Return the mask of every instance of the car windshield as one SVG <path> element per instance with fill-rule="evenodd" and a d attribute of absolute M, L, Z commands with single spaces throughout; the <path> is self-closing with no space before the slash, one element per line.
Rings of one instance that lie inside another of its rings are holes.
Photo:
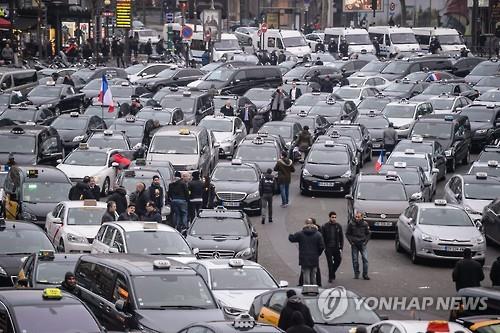
<path fill-rule="evenodd" d="M 51 127 L 55 128 L 57 130 L 81 130 L 86 128 L 88 120 L 88 118 L 74 117 L 58 117 L 52 122 Z"/>
<path fill-rule="evenodd" d="M 493 75 L 499 72 L 500 68 L 500 66 L 498 63 L 490 62 L 486 61 L 479 64 L 471 71 L 469 75 L 474 76 L 488 76 Z"/>
<path fill-rule="evenodd" d="M 383 110 L 383 114 L 388 118 L 407 118 L 411 119 L 414 118 L 415 109 L 415 105 L 401 105 L 397 104 L 399 105 L 387 105 Z"/>
<path fill-rule="evenodd" d="M 301 36 L 296 36 L 298 37 L 283 37 L 283 43 L 285 47 L 297 47 L 306 46 L 307 44 L 305 38 Z"/>
<path fill-rule="evenodd" d="M 230 119 L 223 119 L 225 118 L 219 119 L 209 118 L 205 117 L 199 122 L 198 126 L 203 127 L 214 132 L 233 132 L 233 121 Z"/>
<path fill-rule="evenodd" d="M 499 197 L 500 191 L 500 184 L 497 182 L 487 183 L 483 182 L 481 183 L 466 183 L 464 189 L 464 193 L 466 198 L 472 200 L 486 200 L 491 201 Z"/>
<path fill-rule="evenodd" d="M 133 94 L 134 96 L 134 87 L 128 86 L 114 85 L 116 86 L 110 86 L 109 88 L 112 93 L 113 98 L 130 98 Z"/>
<path fill-rule="evenodd" d="M 350 326 L 359 323 L 359 324 L 368 325 L 376 323 L 380 321 L 380 319 L 373 310 L 371 310 L 361 299 L 343 296 L 344 301 L 337 299 L 340 297 L 329 296 L 325 296 L 323 300 L 317 300 L 319 299 L 310 297 L 304 298 L 304 303 L 310 310 L 313 322 L 319 324 L 342 325 Z M 325 314 L 323 313 L 324 309 L 320 309 L 318 304 L 345 304 L 346 308 L 340 316 L 331 316 L 334 318 L 330 320 L 325 320 Z"/>
<path fill-rule="evenodd" d="M 393 44 L 418 44 L 416 40 L 415 35 L 412 33 L 390 33 L 390 38 Z"/>
<path fill-rule="evenodd" d="M 482 151 L 479 156 L 477 161 L 481 161 L 486 162 L 491 160 L 495 160 L 500 161 L 500 151 Z"/>
<path fill-rule="evenodd" d="M 210 270 L 212 290 L 267 290 L 277 288 L 277 284 L 265 270 L 261 268 L 244 268 L 236 268 L 216 269 Z"/>
<path fill-rule="evenodd" d="M 421 208 L 419 214 L 419 224 L 426 225 L 454 226 L 463 227 L 469 227 L 473 226 L 472 222 L 468 215 L 464 210 L 460 209 L 454 209 L 438 208 L 432 207 L 434 208 Z"/>
<path fill-rule="evenodd" d="M 373 98 L 368 97 L 368 98 L 363 99 L 358 106 L 358 110 L 375 110 L 382 111 L 384 108 L 390 101 L 386 99 L 378 98 L 377 97 Z"/>
<path fill-rule="evenodd" d="M 416 167 L 414 166 L 420 167 L 425 171 L 429 171 L 429 166 L 428 162 L 426 158 L 418 157 L 413 157 L 410 155 L 405 155 L 404 157 L 402 156 L 390 156 L 390 157 L 387 161 L 388 164 L 392 164 L 392 165 L 396 162 L 405 162 L 407 166 Z"/>
<path fill-rule="evenodd" d="M 9 119 L 13 121 L 16 121 L 21 123 L 26 122 L 36 121 L 37 110 L 35 109 L 28 109 L 24 110 L 16 109 L 7 109 L 1 114 L 0 119 Z"/>
<path fill-rule="evenodd" d="M 98 116 L 105 120 L 108 119 L 116 119 L 118 116 L 118 112 L 108 112 L 109 108 L 108 106 L 90 106 L 85 110 L 84 114 L 89 116 L 94 115 Z"/>
<path fill-rule="evenodd" d="M 248 182 L 258 182 L 258 176 L 255 170 L 249 167 L 237 166 L 218 166 L 214 171 L 212 177 L 212 181 L 225 181 Z"/>
<path fill-rule="evenodd" d="M 352 88 L 341 88 L 337 90 L 336 89 L 335 94 L 343 99 L 352 99 L 359 98 L 361 90 L 362 89 Z"/>
<path fill-rule="evenodd" d="M 386 62 L 372 61 L 371 61 L 368 63 L 359 70 L 361 72 L 375 72 L 380 73 L 382 70 L 387 64 Z"/>
<path fill-rule="evenodd" d="M 27 94 L 28 98 L 31 97 L 58 97 L 60 94 L 62 88 L 59 86 L 45 86 L 39 85 L 35 87 Z"/>
<path fill-rule="evenodd" d="M 287 72 L 283 77 L 285 79 L 295 78 L 299 78 L 303 77 L 306 73 L 310 71 L 310 67 L 296 67 L 298 68 L 294 68 Z"/>
<path fill-rule="evenodd" d="M 422 95 L 439 95 L 443 93 L 449 94 L 453 93 L 453 91 L 455 87 L 454 85 L 446 84 L 430 84 L 422 93 Z"/>
<path fill-rule="evenodd" d="M 361 140 L 361 133 L 359 128 L 355 127 L 334 127 L 333 130 L 334 131 L 338 132 L 341 136 L 347 136 L 351 137 L 356 140 Z"/>
<path fill-rule="evenodd" d="M 157 275 L 133 276 L 134 292 L 139 308 L 146 309 L 160 309 L 164 308 L 181 309 L 216 309 L 215 302 L 201 276 L 197 275 L 178 275 L 169 273 L 166 270 L 167 274 Z"/>
<path fill-rule="evenodd" d="M 263 133 L 267 133 L 271 135 L 280 135 L 283 139 L 288 139 L 292 137 L 292 126 L 278 125 L 280 126 L 274 125 L 273 125 L 271 121 L 270 123 L 266 124 L 261 127 L 259 131 Z"/>
<path fill-rule="evenodd" d="M 349 77 L 348 80 L 350 85 L 356 85 L 360 86 L 364 85 L 364 84 L 367 79 L 368 78 L 362 77 Z"/>
<path fill-rule="evenodd" d="M 42 284 L 58 285 L 62 283 L 64 279 L 66 272 L 70 271 L 70 272 L 74 271 L 76 261 L 39 261 L 38 262 L 36 274 L 36 282 Z"/>
<path fill-rule="evenodd" d="M 463 44 L 463 41 L 461 39 L 459 35 L 440 35 L 436 36 L 440 43 L 440 44 L 445 45 L 459 45 Z"/>
<path fill-rule="evenodd" d="M 498 90 L 494 90 L 486 92 L 480 95 L 476 100 L 477 101 L 496 102 L 500 102 L 500 90 L 496 89 Z"/>
<path fill-rule="evenodd" d="M 419 174 L 418 172 L 414 170 L 402 169 L 393 169 L 398 175 L 401 179 L 405 185 L 420 185 L 420 179 Z"/>
<path fill-rule="evenodd" d="M 78 150 L 74 150 L 71 154 L 67 156 L 63 163 L 69 165 L 92 166 L 107 166 L 107 153 L 95 151 Z"/>
<path fill-rule="evenodd" d="M 67 200 L 67 195 L 71 187 L 71 183 L 51 182 L 25 182 L 23 185 L 23 201 L 33 203 L 57 203 L 61 201 Z"/>
<path fill-rule="evenodd" d="M 382 91 L 385 92 L 408 92 L 413 86 L 414 85 L 406 83 L 400 82 L 393 82 Z"/>
<path fill-rule="evenodd" d="M 79 302 L 76 304 L 69 304 L 56 301 L 49 301 L 36 306 L 30 305 L 14 306 L 13 310 L 16 320 L 17 327 L 20 332 L 31 332 L 44 333 L 63 332 L 67 333 L 74 332 L 80 332 L 97 333 L 102 331 L 95 319 L 86 308 Z M 39 321 L 32 318 L 44 318 L 44 324 L 41 325 Z"/>
<path fill-rule="evenodd" d="M 349 34 L 345 35 L 346 41 L 347 41 L 349 45 L 370 45 L 372 44 L 369 38 L 368 32 L 364 34 Z"/>
<path fill-rule="evenodd" d="M 430 101 L 432 105 L 434 110 L 451 110 L 453 106 L 454 102 L 454 99 L 445 99 L 438 98 L 434 99 L 431 99 Z"/>
<path fill-rule="evenodd" d="M 168 255 L 189 254 L 192 252 L 184 239 L 179 233 L 175 232 L 157 230 L 159 231 L 137 231 L 127 232 L 125 236 L 128 250 L 128 253 L 139 254 L 161 254 Z"/>
<path fill-rule="evenodd" d="M 326 117 L 337 117 L 341 116 L 343 109 L 343 104 L 336 102 L 338 103 L 336 103 L 332 105 L 317 105 L 312 107 L 308 114 L 311 115 L 320 115 Z"/>
<path fill-rule="evenodd" d="M 150 153 L 167 154 L 198 154 L 198 145 L 197 138 L 193 136 L 155 136 L 151 145 Z"/>
<path fill-rule="evenodd" d="M 485 77 L 478 81 L 479 82 L 475 85 L 478 86 L 495 87 L 499 87 L 500 85 L 500 76 L 488 76 L 490 77 Z"/>
<path fill-rule="evenodd" d="M 294 104 L 296 106 L 312 106 L 321 101 L 325 101 L 325 95 L 315 95 L 309 94 L 307 95 L 305 94 L 298 98 Z"/>
<path fill-rule="evenodd" d="M 452 138 L 451 137 L 453 124 L 449 123 L 427 122 L 417 121 L 414 126 L 411 135 L 420 135 L 425 138 L 448 139 Z"/>
<path fill-rule="evenodd" d="M 157 120 L 161 122 L 159 123 L 170 123 L 172 118 L 172 113 L 170 112 L 163 111 L 149 110 L 145 110 L 143 109 L 137 113 L 136 118 L 144 119 L 147 120 L 151 119 L 152 120 Z"/>
<path fill-rule="evenodd" d="M 10 229 L 0 232 L 0 254 L 31 254 L 39 251 L 42 249 L 51 250 L 55 249 L 52 244 L 42 230 L 21 230 Z"/>
<path fill-rule="evenodd" d="M 365 126 L 366 128 L 371 129 L 382 129 L 387 128 L 389 124 L 388 120 L 382 117 L 359 117 L 356 122 L 361 124 Z"/>
<path fill-rule="evenodd" d="M 252 101 L 270 101 L 273 93 L 274 93 L 274 90 L 270 89 L 249 89 L 244 95 L 244 97 L 246 97 Z"/>
<path fill-rule="evenodd" d="M 496 111 L 492 109 L 486 109 L 476 110 L 469 108 L 468 109 L 464 109 L 460 114 L 468 117 L 470 122 L 474 122 L 489 123 L 494 121 L 496 113 Z"/>
<path fill-rule="evenodd" d="M 88 139 L 87 143 L 89 147 L 109 148 L 116 149 L 121 149 L 126 150 L 130 149 L 129 146 L 124 138 L 120 136 L 114 136 L 109 137 L 103 136 L 93 136 L 89 139 Z"/>
<path fill-rule="evenodd" d="M 18 154 L 35 154 L 36 142 L 34 136 L 20 135 L 10 135 L 0 135 L 0 153 L 7 153 L 14 152 Z"/>
<path fill-rule="evenodd" d="M 129 123 L 125 122 L 125 123 L 118 122 L 113 124 L 109 127 L 112 130 L 120 132 L 121 131 L 125 133 L 130 138 L 139 138 L 143 137 L 144 133 L 144 125 L 141 123 Z"/>
<path fill-rule="evenodd" d="M 163 108 L 180 108 L 183 112 L 184 114 L 189 113 L 193 113 L 194 107 L 194 99 L 190 97 L 174 95 L 166 95 L 161 99 L 160 104 Z"/>
<path fill-rule="evenodd" d="M 207 76 L 206 76 L 204 80 L 207 81 L 216 81 L 225 82 L 229 80 L 229 79 L 232 75 L 234 71 L 230 70 L 227 68 L 220 68 L 213 71 Z"/>
<path fill-rule="evenodd" d="M 405 190 L 404 185 L 398 182 L 360 182 L 357 189 L 356 198 L 358 200 L 390 201 L 406 201 L 407 199 Z M 380 193 L 384 193 L 384 196 L 381 196 Z"/>
<path fill-rule="evenodd" d="M 127 74 L 131 75 L 136 74 L 146 67 L 145 65 L 141 64 L 137 64 L 126 68 L 125 71 Z"/>
<path fill-rule="evenodd" d="M 163 70 L 155 76 L 158 78 L 167 79 L 172 78 L 175 74 L 179 72 L 177 69 L 172 69 L 168 68 Z"/>
<path fill-rule="evenodd" d="M 78 207 L 76 208 L 69 208 L 68 213 L 66 224 L 69 225 L 101 225 L 101 219 L 107 209 L 104 207 Z"/>
<path fill-rule="evenodd" d="M 250 145 L 243 145 L 238 148 L 237 153 L 235 158 L 244 160 L 245 161 L 277 161 L 277 151 L 274 146 Z"/>
<path fill-rule="evenodd" d="M 240 50 L 239 44 L 237 39 L 223 39 L 220 41 L 216 42 L 213 44 L 213 48 L 218 51 L 235 50 Z"/>
<path fill-rule="evenodd" d="M 231 218 L 215 219 L 217 218 L 199 218 L 194 221 L 189 234 L 193 236 L 200 236 L 204 235 L 209 236 L 230 236 L 245 237 L 249 235 L 249 232 L 245 220 L 241 219 Z"/>
<path fill-rule="evenodd" d="M 310 153 L 307 158 L 307 163 L 314 164 L 342 165 L 348 165 L 348 154 L 344 151 L 345 152 L 339 151 L 333 151 L 330 149 L 313 149 Z"/>
<path fill-rule="evenodd" d="M 406 71 L 411 65 L 411 64 L 412 63 L 395 61 L 396 62 L 391 62 L 383 69 L 381 73 L 386 74 L 404 74 Z"/>

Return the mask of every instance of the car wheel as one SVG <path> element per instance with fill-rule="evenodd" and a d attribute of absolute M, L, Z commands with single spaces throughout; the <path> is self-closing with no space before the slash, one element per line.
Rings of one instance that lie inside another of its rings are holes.
<path fill-rule="evenodd" d="M 413 264 L 418 264 L 420 261 L 420 259 L 417 254 L 416 249 L 415 241 L 412 238 L 411 244 L 411 248 L 410 252 L 411 260 Z"/>
<path fill-rule="evenodd" d="M 110 190 L 110 179 L 107 177 L 104 182 L 102 190 L 102 194 L 103 196 L 107 196 L 109 194 Z"/>
<path fill-rule="evenodd" d="M 403 252 L 403 249 L 400 243 L 398 231 L 396 229 L 395 238 L 395 246 L 396 252 L 401 253 Z"/>
<path fill-rule="evenodd" d="M 462 161 L 463 166 L 464 165 L 468 165 L 470 161 L 470 151 L 468 148 L 466 155 Z"/>
<path fill-rule="evenodd" d="M 65 252 L 65 248 L 64 241 L 61 239 L 57 247 L 58 252 L 63 253 Z"/>

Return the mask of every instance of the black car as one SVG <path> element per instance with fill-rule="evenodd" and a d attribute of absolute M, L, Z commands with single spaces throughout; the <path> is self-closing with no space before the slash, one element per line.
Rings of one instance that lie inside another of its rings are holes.
<path fill-rule="evenodd" d="M 452 61 L 448 58 L 443 57 L 439 56 L 429 56 L 425 57 L 410 58 L 406 60 L 398 60 L 392 61 L 381 71 L 380 76 L 381 76 L 391 81 L 394 80 L 403 78 L 410 74 L 414 72 L 433 70 L 448 70 L 452 68 Z"/>
<path fill-rule="evenodd" d="M 9 152 L 14 154 L 15 162 L 22 165 L 39 164 L 57 165 L 57 160 L 63 158 L 63 146 L 62 141 L 58 133 L 54 128 L 29 124 L 27 125 L 12 125 L 0 127 L 0 164 L 7 164 Z"/>
<path fill-rule="evenodd" d="M 86 142 L 89 147 L 108 148 L 112 149 L 127 150 L 131 150 L 132 148 L 129 140 L 126 134 L 121 131 L 103 130 L 95 130 L 89 137 Z"/>
<path fill-rule="evenodd" d="M 301 123 L 295 122 L 295 123 L 283 121 L 272 121 L 264 124 L 259 130 L 260 133 L 267 133 L 271 135 L 278 135 L 282 137 L 285 142 L 285 145 L 288 151 L 293 143 L 297 139 L 298 135 L 302 129 Z"/>
<path fill-rule="evenodd" d="M 345 193 L 349 192 L 356 173 L 357 165 L 356 167 L 355 158 L 348 146 L 330 141 L 318 142 L 314 143 L 306 158 L 300 177 L 300 188 L 301 194 L 310 194 L 315 192 L 330 193 Z"/>
<path fill-rule="evenodd" d="M 347 146 L 351 152 L 355 157 L 355 163 L 357 167 L 357 173 L 360 169 L 360 161 L 362 161 L 362 155 L 360 151 L 358 151 L 357 147 L 356 142 L 353 137 L 349 136 L 341 136 L 339 132 L 333 131 L 328 135 L 318 136 L 314 142 L 320 142 L 333 141 L 334 143 L 343 144 Z"/>
<path fill-rule="evenodd" d="M 450 72 L 457 76 L 462 78 L 466 76 L 479 64 L 487 60 L 486 58 L 471 56 L 469 57 L 465 57 L 459 58 L 455 61 L 453 61 L 453 65 Z"/>
<path fill-rule="evenodd" d="M 291 82 L 295 80 L 298 81 L 309 81 L 315 74 L 317 72 L 320 79 L 325 79 L 327 76 L 331 78 L 339 79 L 343 76 L 340 70 L 334 67 L 330 66 L 313 66 L 307 65 L 309 66 L 302 66 L 294 68 L 287 72 L 283 77 L 283 82 Z"/>
<path fill-rule="evenodd" d="M 34 105 L 43 109 L 45 108 L 50 110 L 57 115 L 64 113 L 74 112 L 79 112 L 83 111 L 84 93 L 76 93 L 72 86 L 63 84 L 49 84 L 43 86 L 41 85 L 34 87 L 26 96 L 27 100 Z"/>
<path fill-rule="evenodd" d="M 367 129 L 370 135 L 372 143 L 372 151 L 380 151 L 384 149 L 383 136 L 384 130 L 388 128 L 389 124 L 389 120 L 382 114 L 376 114 L 374 111 L 366 115 L 360 115 L 357 117 L 355 122 L 364 125 Z"/>
<path fill-rule="evenodd" d="M 102 83 L 102 79 L 101 77 L 93 79 L 89 82 L 83 87 L 80 90 L 80 92 L 84 93 L 84 100 L 85 105 L 89 105 L 94 97 L 97 97 L 101 89 Z M 116 78 L 112 79 L 108 79 L 108 84 L 111 85 L 118 85 L 124 82 L 128 82 L 126 78 Z"/>
<path fill-rule="evenodd" d="M 198 69 L 190 68 L 178 68 L 175 66 L 164 70 L 154 76 L 150 78 L 139 79 L 136 83 L 137 85 L 141 85 L 147 88 L 150 92 L 155 92 L 165 87 L 174 86 L 185 86 L 190 83 L 199 79 L 205 74 Z"/>
<path fill-rule="evenodd" d="M 119 118 L 114 121 L 109 127 L 110 130 L 117 131 L 121 131 L 126 134 L 132 147 L 136 147 L 136 145 L 142 144 L 144 140 L 144 136 L 146 133 L 146 126 L 147 120 L 137 118 L 133 116 L 128 116 L 124 118 Z"/>
<path fill-rule="evenodd" d="M 488 105 L 489 106 L 483 105 L 473 104 L 463 108 L 460 114 L 468 117 L 470 123 L 472 134 L 472 144 L 479 148 L 489 144 L 500 138 L 500 106 Z"/>
<path fill-rule="evenodd" d="M 71 112 L 73 113 L 60 115 L 51 123 L 51 127 L 57 130 L 63 141 L 63 145 L 66 151 L 68 152 L 77 147 L 80 143 L 85 141 L 92 132 L 93 130 L 106 129 L 106 124 L 100 117 L 93 115 L 92 116 L 86 115 L 81 115 L 76 112 Z"/>
<path fill-rule="evenodd" d="M 91 81 L 95 79 L 101 79 L 104 74 L 108 81 L 108 82 L 113 79 L 119 78 L 123 79 L 127 79 L 127 72 L 123 69 L 115 67 L 90 67 L 80 69 L 72 74 L 71 77 L 75 85 L 75 90 L 80 90 L 84 86 Z"/>
<path fill-rule="evenodd" d="M 420 136 L 427 140 L 434 140 L 440 143 L 444 150 L 447 161 L 447 167 L 449 172 L 455 172 L 456 164 L 461 162 L 465 165 L 469 163 L 470 159 L 470 150 L 472 142 L 472 137 L 471 126 L 469 120 L 466 116 L 455 114 L 433 114 L 422 117 L 416 120 L 410 132 L 410 137 L 416 136 Z"/>
<path fill-rule="evenodd" d="M 496 75 L 500 74 L 500 62 L 497 58 L 493 58 L 486 61 L 481 62 L 475 66 L 465 78 L 464 78 L 467 83 L 471 84 L 475 84 L 481 79 L 486 76 Z"/>
<path fill-rule="evenodd" d="M 417 101 L 425 101 L 432 97 L 439 96 L 443 94 L 459 96 L 463 96 L 473 100 L 479 96 L 479 92 L 472 88 L 466 83 L 458 83 L 441 82 L 430 84 L 421 94 L 411 99 Z"/>
<path fill-rule="evenodd" d="M 67 200 L 69 191 L 72 185 L 67 176 L 57 168 L 49 166 L 18 166 L 11 167 L 4 181 L 4 199 L 3 197 L 5 216 L 8 219 L 16 219 L 28 221 L 44 226 L 47 214 L 54 209 L 57 204 L 61 201 Z"/>
<path fill-rule="evenodd" d="M 337 133 L 341 136 L 350 136 L 355 140 L 358 152 L 360 153 L 361 158 L 358 162 L 359 166 L 362 167 L 365 161 L 371 161 L 373 147 L 370 134 L 365 126 L 361 124 L 355 124 L 339 123 L 331 126 L 327 133 L 329 135 L 333 133 Z"/>
<path fill-rule="evenodd" d="M 81 291 L 80 299 L 96 314 L 100 323 L 108 329 L 117 331 L 134 330 L 157 332 L 164 331 L 165 323 L 169 323 L 169 330 L 176 332 L 192 322 L 223 320 L 223 313 L 204 280 L 202 276 L 189 267 L 173 260 L 162 260 L 144 255 L 130 254 L 106 254 L 104 255 L 86 255 L 81 257 L 75 268 L 76 279 Z"/>
<path fill-rule="evenodd" d="M 166 95 L 160 100 L 159 105 L 163 108 L 179 108 L 182 110 L 186 124 L 191 125 L 198 124 L 201 119 L 207 115 L 211 115 L 214 114 L 214 109 L 211 95 L 206 92 L 196 91 L 189 91 L 175 92 Z"/>
<path fill-rule="evenodd" d="M 360 69 L 351 76 L 354 77 L 367 77 L 377 75 L 390 63 L 388 61 L 378 60 L 372 60 L 366 64 Z"/>
<path fill-rule="evenodd" d="M 485 235 L 489 240 L 499 245 L 500 245 L 500 198 L 493 201 L 483 209 L 482 215 L 482 219 L 481 221 L 484 229 Z"/>
<path fill-rule="evenodd" d="M 432 183 L 428 180 L 422 167 L 418 166 L 407 166 L 405 162 L 395 162 L 393 165 L 385 164 L 382 167 L 379 172 L 379 174 L 387 175 L 388 172 L 395 172 L 400 178 L 404 185 L 407 196 L 409 198 L 416 193 L 420 193 L 421 199 L 418 201 L 430 202 L 433 196 L 432 189 Z"/>
<path fill-rule="evenodd" d="M 193 221 L 188 229 L 183 232 L 191 248 L 199 248 L 198 256 L 200 259 L 207 258 L 218 258 L 223 259 L 238 258 L 255 261 L 258 261 L 258 236 L 256 231 L 247 215 L 242 210 L 228 210 L 223 207 L 217 207 L 214 209 L 203 209 Z"/>
<path fill-rule="evenodd" d="M 16 221 L 6 221 L 0 218 L 0 287 L 6 287 L 13 286 L 18 276 L 23 257 L 30 255 L 35 252 L 37 253 L 41 250 L 50 250 L 55 251 L 54 247 L 49 239 L 41 228 L 31 223 Z"/>
<path fill-rule="evenodd" d="M 408 99 L 420 94 L 428 87 L 429 83 L 425 82 L 413 82 L 409 80 L 403 80 L 397 80 L 392 83 L 384 89 L 382 92 L 384 95 L 394 99 L 400 99 L 404 98 Z"/>
<path fill-rule="evenodd" d="M 16 105 L 11 105 L 0 115 L 0 119 L 9 119 L 14 122 L 20 124 L 29 123 L 29 122 L 37 124 L 47 124 L 51 122 L 55 116 L 54 112 L 49 109 L 45 108 L 40 108 L 36 106 L 30 105 L 25 105 L 20 104 Z"/>
<path fill-rule="evenodd" d="M 332 124 L 338 121 L 343 120 L 348 120 L 352 122 L 355 120 L 358 115 L 358 111 L 355 103 L 351 101 L 337 100 L 333 98 L 330 98 L 325 101 L 319 101 L 309 110 L 308 115 L 319 115 L 324 117 L 328 122 Z"/>
<path fill-rule="evenodd" d="M 31 288 L 36 288 L 59 287 L 64 280 L 66 272 L 73 272 L 76 264 L 81 255 L 82 254 L 55 253 L 50 250 L 45 249 L 28 256 L 23 262 L 16 280 L 16 285 Z"/>
<path fill-rule="evenodd" d="M 299 123 L 303 127 L 308 126 L 311 133 L 313 137 L 317 137 L 319 135 L 323 135 L 327 131 L 331 124 L 326 120 L 326 118 L 320 115 L 310 115 L 306 112 L 300 112 L 297 114 L 289 114 L 282 120 L 285 122 Z"/>
<path fill-rule="evenodd" d="M 349 76 L 362 69 L 365 65 L 369 63 L 369 61 L 368 60 L 356 59 L 344 59 L 340 60 L 337 60 L 330 63 L 329 66 L 333 66 L 335 68 L 340 72 L 344 72 L 345 75 Z"/>

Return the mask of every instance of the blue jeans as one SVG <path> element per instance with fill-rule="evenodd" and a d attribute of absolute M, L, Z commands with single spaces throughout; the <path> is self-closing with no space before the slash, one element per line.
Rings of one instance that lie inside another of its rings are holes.
<path fill-rule="evenodd" d="M 288 204 L 289 202 L 289 185 L 291 184 L 281 184 L 279 185 L 280 189 L 280 192 L 282 201 L 282 205 Z"/>
<path fill-rule="evenodd" d="M 186 200 L 178 199 L 173 199 L 171 202 L 171 206 L 173 215 L 173 219 L 174 227 L 178 229 L 177 230 L 181 231 L 188 228 L 188 223 L 187 225 L 188 217 L 188 205 Z"/>
<path fill-rule="evenodd" d="M 352 243 L 351 247 L 351 251 L 352 259 L 354 274 L 358 277 L 360 272 L 359 269 L 359 260 L 358 253 L 360 253 L 362 258 L 363 277 L 368 275 L 368 262 L 367 249 L 366 244 L 357 245 Z"/>

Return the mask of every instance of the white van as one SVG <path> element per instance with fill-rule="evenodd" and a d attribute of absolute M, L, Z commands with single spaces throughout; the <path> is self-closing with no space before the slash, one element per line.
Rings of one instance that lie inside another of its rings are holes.
<path fill-rule="evenodd" d="M 288 30 L 268 29 L 264 36 L 264 42 L 261 48 L 270 52 L 274 50 L 284 50 L 300 58 L 307 54 L 311 54 L 311 50 L 304 36 L 300 31 L 294 30 Z M 261 37 L 255 32 L 252 36 L 252 43 L 255 50 L 260 50 Z"/>
<path fill-rule="evenodd" d="M 442 49 L 442 53 L 453 52 L 460 52 L 461 48 L 466 48 L 464 41 L 461 35 L 456 30 L 451 28 L 425 27 L 419 28 L 413 28 L 416 38 L 420 46 L 423 51 L 428 51 L 431 39 L 432 36 L 436 36 L 440 43 Z"/>
<path fill-rule="evenodd" d="M 334 39 L 338 48 L 342 37 L 344 37 L 349 45 L 349 49 L 348 50 L 349 54 L 354 53 L 361 53 L 362 50 L 364 50 L 368 53 L 374 53 L 374 48 L 369 36 L 368 32 L 364 29 L 356 28 L 349 28 L 335 27 L 331 28 L 325 28 L 325 34 L 324 41 L 326 49 L 331 40 Z"/>
<path fill-rule="evenodd" d="M 223 54 L 237 54 L 242 53 L 242 51 L 237 38 L 234 34 L 226 33 L 221 33 L 221 40 L 213 43 L 213 50 L 212 55 L 213 61 L 219 61 Z"/>
<path fill-rule="evenodd" d="M 421 49 L 415 37 L 415 34 L 411 28 L 401 27 L 379 26 L 372 26 L 367 29 L 371 40 L 375 37 L 378 39 L 380 46 L 380 55 L 386 57 L 392 57 L 398 54 L 405 53 L 413 53 L 421 51 Z"/>

